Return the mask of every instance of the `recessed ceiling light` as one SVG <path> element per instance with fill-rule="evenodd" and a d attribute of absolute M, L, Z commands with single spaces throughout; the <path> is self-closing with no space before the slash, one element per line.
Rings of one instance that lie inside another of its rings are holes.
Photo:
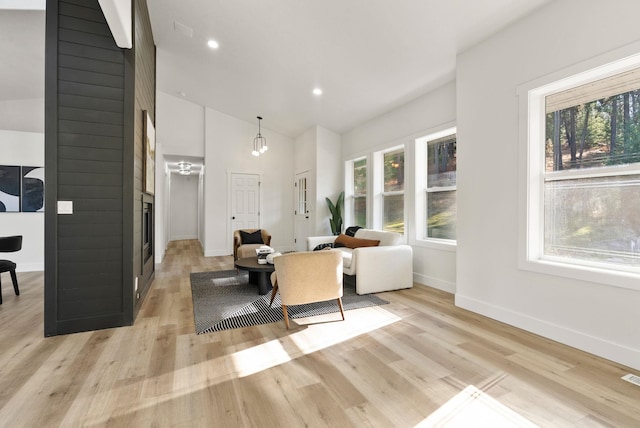
<path fill-rule="evenodd" d="M 208 46 L 213 49 L 218 49 L 219 47 L 219 43 L 216 41 L 212 39 L 207 42 L 207 44 Z"/>
<path fill-rule="evenodd" d="M 313 94 L 317 96 L 322 95 L 323 92 L 322 91 L 320 88 L 317 88 L 313 89 Z"/>

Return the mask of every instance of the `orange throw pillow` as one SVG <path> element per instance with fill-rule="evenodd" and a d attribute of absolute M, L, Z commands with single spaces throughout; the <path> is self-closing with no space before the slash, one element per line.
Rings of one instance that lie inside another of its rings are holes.
<path fill-rule="evenodd" d="M 367 247 L 378 246 L 380 242 L 379 240 L 366 239 L 358 238 L 353 237 L 342 234 L 340 234 L 336 239 L 334 244 L 338 246 L 342 246 L 353 249 L 361 247 Z"/>

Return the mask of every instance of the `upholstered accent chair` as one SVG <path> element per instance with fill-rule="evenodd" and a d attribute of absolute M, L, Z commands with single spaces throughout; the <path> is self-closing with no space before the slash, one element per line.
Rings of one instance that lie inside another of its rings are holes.
<path fill-rule="evenodd" d="M 343 320 L 344 320 L 344 313 L 341 299 L 343 295 L 343 263 L 342 254 L 336 250 L 325 250 L 327 251 L 287 253 L 273 258 L 275 270 L 271 277 L 273 288 L 271 298 L 271 304 L 277 292 L 280 293 L 282 307 L 286 328 L 290 328 L 287 306 L 304 304 L 323 301 L 336 300 Z"/>
<path fill-rule="evenodd" d="M 11 236 L 9 237 L 0 237 L 0 252 L 13 252 L 21 250 L 22 246 L 22 236 Z M 8 260 L 0 260 L 0 274 L 4 272 L 10 272 L 13 284 L 15 294 L 18 295 L 20 294 L 15 270 L 17 266 L 15 262 Z M 0 282 L 0 304 L 2 304 L 1 281 Z"/>
<path fill-rule="evenodd" d="M 235 261 L 241 258 L 256 256 L 256 249 L 264 245 L 270 246 L 271 240 L 271 235 L 264 229 L 244 229 L 240 230 L 235 230 L 233 234 L 233 251 L 234 261 Z"/>

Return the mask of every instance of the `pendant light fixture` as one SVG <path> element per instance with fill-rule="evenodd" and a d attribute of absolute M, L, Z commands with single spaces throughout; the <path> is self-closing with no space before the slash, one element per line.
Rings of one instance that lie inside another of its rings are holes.
<path fill-rule="evenodd" d="M 252 156 L 258 156 L 262 153 L 266 152 L 268 149 L 266 138 L 261 135 L 261 121 L 263 117 L 257 116 L 259 127 L 259 131 L 257 135 L 253 141 L 253 147 Z"/>

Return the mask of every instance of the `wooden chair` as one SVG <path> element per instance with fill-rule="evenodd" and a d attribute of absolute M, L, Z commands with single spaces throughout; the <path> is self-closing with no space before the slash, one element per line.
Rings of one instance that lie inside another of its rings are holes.
<path fill-rule="evenodd" d="M 0 252 L 13 252 L 21 250 L 22 244 L 22 236 L 11 236 L 9 237 L 0 237 Z M 20 294 L 15 270 L 16 270 L 17 264 L 9 260 L 0 260 L 0 274 L 4 272 L 10 272 L 16 296 Z M 0 279 L 0 304 L 2 304 L 1 283 Z"/>
<path fill-rule="evenodd" d="M 271 236 L 265 229 L 244 229 L 240 230 L 235 230 L 233 234 L 233 251 L 234 261 L 243 258 L 254 256 L 256 256 L 255 249 L 256 249 L 263 245 L 270 246 Z M 263 243 L 243 243 L 241 232 L 250 233 L 255 233 L 256 231 L 260 231 L 260 235 L 262 239 Z"/>
<path fill-rule="evenodd" d="M 274 257 L 275 272 L 271 276 L 273 287 L 270 305 L 273 301 L 277 291 L 281 295 L 282 307 L 286 328 L 290 328 L 287 306 L 305 304 L 315 302 L 326 301 L 336 299 L 343 321 L 345 318 L 341 298 L 343 294 L 343 261 L 341 252 L 334 250 L 323 250 L 325 251 L 289 253 Z"/>

